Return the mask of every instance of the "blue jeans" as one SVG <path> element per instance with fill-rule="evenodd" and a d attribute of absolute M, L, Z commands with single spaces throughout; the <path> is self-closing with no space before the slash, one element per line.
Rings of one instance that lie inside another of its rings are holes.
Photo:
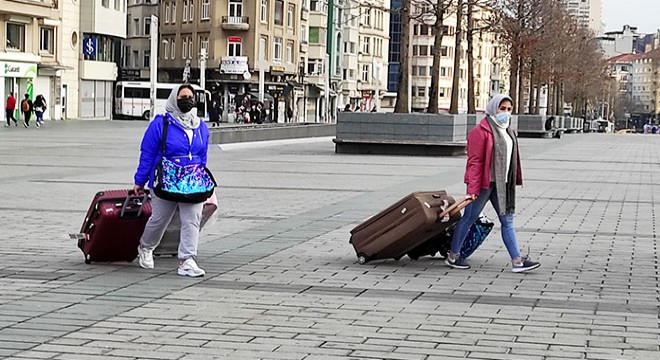
<path fill-rule="evenodd" d="M 40 111 L 35 111 L 36 117 L 36 122 L 39 123 L 43 123 L 44 121 L 43 116 L 44 112 Z"/>
<path fill-rule="evenodd" d="M 513 225 L 513 214 L 499 215 L 500 210 L 494 181 L 488 189 L 482 189 L 478 196 L 478 198 L 464 209 L 464 214 L 457 224 L 452 238 L 451 251 L 452 254 L 459 254 L 463 244 L 471 226 L 476 222 L 489 199 L 498 215 L 499 220 L 501 224 L 501 232 L 504 243 L 512 260 L 521 256 L 520 254 Z"/>

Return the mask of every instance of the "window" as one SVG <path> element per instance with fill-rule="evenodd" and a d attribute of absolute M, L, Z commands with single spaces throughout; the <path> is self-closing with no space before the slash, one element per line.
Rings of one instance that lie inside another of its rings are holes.
<path fill-rule="evenodd" d="M 368 37 L 363 37 L 362 49 L 362 53 L 365 54 L 370 54 L 370 38 Z"/>
<path fill-rule="evenodd" d="M 287 42 L 286 55 L 286 62 L 290 64 L 294 63 L 293 62 L 293 49 L 294 45 L 293 42 L 289 41 Z"/>
<path fill-rule="evenodd" d="M 364 82 L 369 82 L 369 65 L 365 65 L 362 65 L 362 75 L 361 80 Z"/>
<path fill-rule="evenodd" d="M 275 3 L 275 8 L 274 21 L 275 25 L 283 25 L 283 16 L 284 16 L 283 12 L 283 8 L 284 4 L 282 0 L 276 0 Z"/>
<path fill-rule="evenodd" d="M 132 55 L 133 61 L 133 67 L 135 68 L 139 67 L 139 52 L 138 50 L 134 50 L 133 53 L 133 57 Z"/>
<path fill-rule="evenodd" d="M 362 19 L 362 25 L 369 26 L 370 28 L 371 24 L 371 10 L 372 9 L 368 8 L 364 11 Z"/>
<path fill-rule="evenodd" d="M 281 37 L 275 37 L 274 40 L 274 44 L 273 51 L 274 49 L 273 56 L 273 60 L 276 62 L 281 62 L 282 58 L 282 46 L 283 46 Z"/>
<path fill-rule="evenodd" d="M 186 59 L 187 57 L 188 44 L 188 40 L 187 38 L 183 38 L 182 53 L 182 59 Z"/>
<path fill-rule="evenodd" d="M 191 21 L 191 23 L 194 19 L 194 0 L 190 0 L 189 17 L 189 21 Z"/>
<path fill-rule="evenodd" d="M 419 49 L 419 55 L 422 56 L 427 56 L 428 54 L 428 47 L 426 46 L 420 46 Z"/>
<path fill-rule="evenodd" d="M 210 20 L 210 0 L 202 0 L 201 9 L 201 20 Z"/>
<path fill-rule="evenodd" d="M 144 35 L 147 36 L 151 34 L 150 30 L 151 26 L 151 18 L 144 18 Z"/>
<path fill-rule="evenodd" d="M 261 0 L 261 8 L 260 19 L 262 23 L 267 23 L 268 15 L 268 0 Z"/>
<path fill-rule="evenodd" d="M 318 27 L 310 27 L 309 30 L 309 43 L 312 44 L 325 44 L 325 29 L 322 29 Z"/>
<path fill-rule="evenodd" d="M 54 29 L 47 27 L 42 27 L 40 30 L 40 52 L 51 54 L 54 54 Z"/>
<path fill-rule="evenodd" d="M 111 7 L 109 5 L 109 0 L 102 0 L 101 2 L 103 7 L 107 8 Z"/>
<path fill-rule="evenodd" d="M 167 40 L 163 40 L 163 48 L 162 46 L 163 52 L 163 57 L 166 61 L 168 59 L 169 49 L 168 45 L 169 45 L 168 41 Z"/>
<path fill-rule="evenodd" d="M 170 22 L 170 5 L 171 4 L 167 3 L 165 5 L 165 22 L 166 24 Z"/>
<path fill-rule="evenodd" d="M 303 25 L 301 25 L 300 31 L 300 35 L 301 43 L 303 44 L 307 44 L 308 40 L 307 34 L 306 31 L 306 27 Z"/>
<path fill-rule="evenodd" d="M 232 17 L 242 17 L 243 15 L 243 5 L 242 0 L 229 0 L 229 16 Z"/>
<path fill-rule="evenodd" d="M 171 5 L 171 23 L 174 24 L 176 23 L 176 4 L 174 1 Z"/>
<path fill-rule="evenodd" d="M 121 0 L 115 0 L 114 3 L 114 9 L 116 10 L 120 10 L 121 6 Z"/>
<path fill-rule="evenodd" d="M 194 50 L 194 45 L 192 37 L 189 37 L 188 40 L 188 48 L 189 59 L 191 59 L 193 58 Z"/>
<path fill-rule="evenodd" d="M 317 75 L 315 76 L 322 75 L 324 72 L 323 63 L 323 59 L 314 59 L 310 58 L 308 61 L 307 72 L 311 75 Z"/>
<path fill-rule="evenodd" d="M 422 97 L 426 96 L 426 87 L 422 86 L 418 87 L 417 88 L 417 95 L 418 97 Z"/>
<path fill-rule="evenodd" d="M 172 39 L 171 44 L 171 58 L 173 61 L 176 57 L 176 50 L 175 41 L 176 40 Z"/>
<path fill-rule="evenodd" d="M 25 50 L 25 25 L 7 22 L 6 31 L 6 47 L 7 49 L 23 51 Z"/>
<path fill-rule="evenodd" d="M 313 12 L 322 12 L 323 10 L 323 0 L 311 0 L 310 6 L 310 10 Z"/>
<path fill-rule="evenodd" d="M 133 35 L 135 36 L 139 36 L 140 34 L 140 26 L 139 19 L 137 18 L 135 19 L 133 19 L 134 24 L 133 29 Z"/>
<path fill-rule="evenodd" d="M 228 44 L 228 51 L 227 55 L 230 56 L 241 56 L 242 52 L 242 42 L 238 39 L 230 38 Z"/>
<path fill-rule="evenodd" d="M 143 67 L 148 68 L 150 67 L 150 52 L 149 50 L 145 50 L 143 58 Z"/>
<path fill-rule="evenodd" d="M 184 1 L 183 4 L 183 11 L 182 22 L 186 22 L 188 18 L 188 1 Z"/>
<path fill-rule="evenodd" d="M 419 76 L 427 76 L 427 71 L 426 73 L 427 67 L 425 66 L 419 66 L 418 73 Z"/>
<path fill-rule="evenodd" d="M 204 49 L 207 55 L 209 52 L 209 37 L 207 36 L 201 36 L 200 39 L 200 50 Z"/>
<path fill-rule="evenodd" d="M 294 21 L 295 7 L 294 5 L 290 5 L 288 6 L 287 17 L 287 24 L 288 28 L 294 28 Z"/>

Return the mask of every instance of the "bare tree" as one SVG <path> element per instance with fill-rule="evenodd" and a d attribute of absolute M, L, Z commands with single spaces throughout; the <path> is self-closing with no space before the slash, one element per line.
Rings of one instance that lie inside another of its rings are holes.
<path fill-rule="evenodd" d="M 451 101 L 449 113 L 454 114 L 458 114 L 458 106 L 460 86 L 459 82 L 460 78 L 460 60 L 462 56 L 461 46 L 463 33 L 462 29 L 463 21 L 462 17 L 464 10 L 464 0 L 457 0 L 456 11 L 456 32 L 455 39 L 454 62 L 454 66 L 452 86 Z"/>
<path fill-rule="evenodd" d="M 442 43 L 445 32 L 444 20 L 449 16 L 451 7 L 454 3 L 454 0 L 424 0 L 430 4 L 431 14 L 434 18 L 432 27 L 434 31 L 433 62 L 431 70 L 431 84 L 429 94 L 428 113 L 437 113 L 439 109 L 439 93 L 440 71 L 440 67 L 442 55 Z M 422 14 L 422 21 L 425 21 L 425 17 L 429 14 Z"/>
<path fill-rule="evenodd" d="M 555 2 L 552 0 L 499 0 L 493 2 L 494 15 L 492 24 L 495 28 L 501 42 L 509 49 L 510 61 L 510 96 L 517 100 L 514 105 L 514 112 L 517 113 L 522 108 L 520 103 L 522 99 L 522 86 L 524 78 L 525 63 L 530 55 L 531 48 L 535 43 L 547 17 L 543 16 L 548 4 Z"/>
<path fill-rule="evenodd" d="M 410 65 L 409 51 L 410 43 L 410 22 L 411 0 L 403 0 L 401 4 L 400 15 L 401 32 L 400 33 L 400 66 L 398 74 L 398 97 L 397 95 L 394 111 L 396 113 L 408 113 L 410 105 L 409 103 L 410 73 L 409 69 Z"/>

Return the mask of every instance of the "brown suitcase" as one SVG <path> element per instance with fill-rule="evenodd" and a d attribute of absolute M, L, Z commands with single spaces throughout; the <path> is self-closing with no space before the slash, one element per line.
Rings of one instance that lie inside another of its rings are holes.
<path fill-rule="evenodd" d="M 392 258 L 397 260 L 411 250 L 444 230 L 460 219 L 460 210 L 469 204 L 468 199 L 457 202 L 443 190 L 431 192 L 415 192 L 397 202 L 393 205 L 370 218 L 352 230 L 350 243 L 354 246 L 360 265 L 373 260 Z"/>

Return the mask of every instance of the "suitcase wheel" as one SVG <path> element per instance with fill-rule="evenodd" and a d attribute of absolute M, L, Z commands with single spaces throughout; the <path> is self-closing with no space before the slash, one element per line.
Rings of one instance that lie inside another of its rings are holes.
<path fill-rule="evenodd" d="M 358 263 L 361 264 L 361 265 L 366 263 L 367 262 L 367 258 L 365 254 L 360 253 L 359 255 L 358 253 Z"/>
<path fill-rule="evenodd" d="M 91 264 L 91 260 L 90 259 L 86 259 L 84 260 L 85 264 Z"/>

